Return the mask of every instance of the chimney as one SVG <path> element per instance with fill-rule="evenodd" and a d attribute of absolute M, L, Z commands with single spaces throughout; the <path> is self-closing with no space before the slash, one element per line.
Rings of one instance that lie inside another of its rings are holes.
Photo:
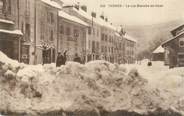
<path fill-rule="evenodd" d="M 100 18 L 104 20 L 104 15 L 101 15 Z"/>
<path fill-rule="evenodd" d="M 91 14 L 92 17 L 96 18 L 96 14 L 97 13 L 93 12 Z"/>
<path fill-rule="evenodd" d="M 87 6 L 86 5 L 82 5 L 81 8 L 83 11 L 87 12 Z"/>
<path fill-rule="evenodd" d="M 79 9 L 79 5 L 75 5 L 75 7 L 78 11 Z"/>

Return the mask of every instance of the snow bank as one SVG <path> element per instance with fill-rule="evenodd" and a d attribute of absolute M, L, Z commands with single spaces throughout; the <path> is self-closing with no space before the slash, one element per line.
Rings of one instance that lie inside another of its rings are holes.
<path fill-rule="evenodd" d="M 126 66 L 114 64 L 104 61 L 96 61 L 90 62 L 84 65 L 72 62 L 67 62 L 66 66 L 57 67 L 56 69 L 55 65 L 35 65 L 37 66 L 21 64 L 8 58 L 0 52 L 0 98 L 2 102 L 0 102 L 0 112 L 3 114 L 10 114 L 47 115 L 64 115 L 68 116 L 72 115 L 79 116 L 118 116 L 123 114 L 132 115 L 139 114 L 149 115 L 153 114 L 159 116 L 161 114 L 165 114 L 169 116 L 178 115 L 184 111 L 183 99 L 183 95 L 180 94 L 174 95 L 174 91 L 166 91 L 166 89 L 150 87 L 149 79 L 143 77 L 137 68 L 133 68 L 129 70 L 125 68 Z M 173 72 L 177 72 L 178 70 L 173 70 Z M 179 79 L 176 83 L 180 83 Z M 182 86 L 177 86 L 175 89 L 180 87 Z"/>

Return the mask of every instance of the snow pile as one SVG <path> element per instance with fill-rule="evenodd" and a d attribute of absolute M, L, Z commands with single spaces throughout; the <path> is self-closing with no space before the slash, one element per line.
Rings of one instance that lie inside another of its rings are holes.
<path fill-rule="evenodd" d="M 125 67 L 114 64 L 104 61 L 98 61 L 90 62 L 84 65 L 72 62 L 69 62 L 64 66 L 57 68 L 53 65 L 39 65 L 33 66 L 20 64 L 7 58 L 7 57 L 0 52 L 0 73 L 0 99 L 4 102 L 0 102 L 0 112 L 4 114 L 9 113 L 37 115 L 52 115 L 55 113 L 68 116 L 72 115 L 79 116 L 102 116 L 118 114 L 120 112 L 121 114 L 130 112 L 140 114 L 147 114 L 151 113 L 168 111 L 170 114 L 172 116 L 172 111 L 180 112 L 184 111 L 183 99 L 183 95 L 174 96 L 173 91 L 165 91 L 165 89 L 154 88 L 150 87 L 149 80 L 142 77 L 137 69 L 133 68 L 128 71 Z"/>

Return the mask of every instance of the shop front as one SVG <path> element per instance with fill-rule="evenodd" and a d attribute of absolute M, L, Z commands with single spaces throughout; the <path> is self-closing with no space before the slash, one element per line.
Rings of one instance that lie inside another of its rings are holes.
<path fill-rule="evenodd" d="M 21 42 L 20 40 L 22 35 L 20 31 L 13 31 L 0 29 L 0 51 L 1 51 L 7 55 L 9 57 L 15 60 L 21 61 L 20 60 L 20 52 Z"/>

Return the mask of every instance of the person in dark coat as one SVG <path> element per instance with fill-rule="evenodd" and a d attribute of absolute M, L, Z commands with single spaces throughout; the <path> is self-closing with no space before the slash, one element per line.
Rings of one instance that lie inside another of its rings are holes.
<path fill-rule="evenodd" d="M 59 52 L 56 60 L 56 67 L 60 67 L 61 65 L 65 65 L 67 59 L 66 56 L 67 51 L 65 51 L 63 55 Z"/>
<path fill-rule="evenodd" d="M 60 67 L 62 63 L 63 57 L 61 54 L 61 52 L 59 52 L 57 56 L 56 63 L 56 67 Z"/>
<path fill-rule="evenodd" d="M 61 65 L 65 65 L 65 64 L 67 60 L 67 56 L 66 55 L 68 51 L 66 49 L 65 52 L 63 54 L 63 58 L 61 64 Z"/>
<path fill-rule="evenodd" d="M 150 60 L 147 65 L 150 66 L 152 66 L 152 62 Z"/>
<path fill-rule="evenodd" d="M 76 62 L 81 63 L 81 59 L 78 55 L 77 53 L 76 53 L 73 61 Z"/>
<path fill-rule="evenodd" d="M 43 65 L 47 63 L 47 59 L 48 51 L 47 53 L 47 48 L 44 44 L 42 52 L 43 63 L 41 64 Z"/>

